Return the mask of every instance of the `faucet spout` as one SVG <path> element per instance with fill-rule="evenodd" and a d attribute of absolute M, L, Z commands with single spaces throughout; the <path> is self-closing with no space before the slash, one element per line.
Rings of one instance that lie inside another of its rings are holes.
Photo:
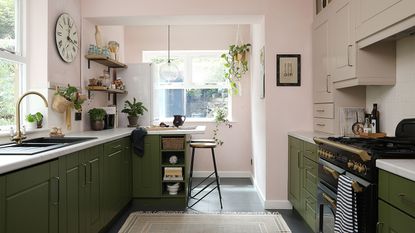
<path fill-rule="evenodd" d="M 22 133 L 20 129 L 21 124 L 20 123 L 20 106 L 23 98 L 29 95 L 37 95 L 42 98 L 46 107 L 48 107 L 48 102 L 46 98 L 41 93 L 33 91 L 29 91 L 22 95 L 18 100 L 16 104 L 16 134 L 12 139 L 13 142 L 14 140 L 17 144 L 21 144 L 23 139 L 27 138 L 22 134 Z"/>

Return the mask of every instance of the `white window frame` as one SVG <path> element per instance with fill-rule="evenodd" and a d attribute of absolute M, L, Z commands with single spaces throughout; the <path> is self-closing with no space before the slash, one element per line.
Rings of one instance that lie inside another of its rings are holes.
<path fill-rule="evenodd" d="M 184 75 L 184 79 L 183 83 L 162 83 L 156 82 L 157 84 L 153 85 L 153 89 L 214 89 L 219 88 L 226 89 L 230 90 L 230 86 L 228 81 L 222 83 L 216 84 L 208 83 L 202 84 L 192 83 L 192 73 L 191 58 L 203 55 L 214 55 L 220 57 L 220 55 L 228 52 L 225 50 L 170 50 L 171 57 L 184 57 L 185 61 Z M 153 57 L 167 57 L 167 51 L 143 51 L 143 62 L 152 62 L 151 59 Z M 231 121 L 232 119 L 232 95 L 229 91 L 228 98 L 228 114 L 227 119 Z M 192 122 L 214 122 L 214 117 L 210 118 L 189 118 L 185 121 Z M 154 115 L 152 121 L 153 123 L 162 122 L 168 122 L 172 121 L 172 117 L 166 118 L 154 119 Z M 186 107 L 186 99 L 184 96 L 184 107 Z M 158 72 L 156 72 L 157 79 L 158 81 Z M 152 110 L 155 106 L 151 106 Z M 184 91 L 184 95 L 187 93 Z"/>
<path fill-rule="evenodd" d="M 16 95 L 20 96 L 26 88 L 27 78 L 27 72 L 29 60 L 28 61 L 27 50 L 27 18 L 26 0 L 15 0 L 15 12 L 17 12 L 15 20 L 16 33 L 15 31 L 16 45 L 15 52 L 10 52 L 0 49 L 0 58 L 10 62 L 17 63 L 19 66 L 19 73 L 18 86 Z M 14 127 L 14 125 L 10 125 L 6 126 L 0 126 L 0 132 L 8 132 L 10 129 L 10 127 Z M 24 115 L 25 110 L 21 116 L 23 119 Z M 21 119 L 15 119 L 18 120 L 23 120 Z M 26 108 L 24 106 L 23 110 Z"/>

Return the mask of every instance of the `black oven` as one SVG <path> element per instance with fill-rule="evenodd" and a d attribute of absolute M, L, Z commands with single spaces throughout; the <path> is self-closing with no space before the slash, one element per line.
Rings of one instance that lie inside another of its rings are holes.
<path fill-rule="evenodd" d="M 317 197 L 319 212 L 318 216 L 319 230 L 320 233 L 330 233 L 334 232 L 334 222 L 336 209 L 337 195 L 337 183 L 339 175 L 345 175 L 351 178 L 355 182 L 354 189 L 357 195 L 357 211 L 358 217 L 359 233 L 370 233 L 375 232 L 377 217 L 377 201 L 373 201 L 377 199 L 376 187 L 375 184 L 366 181 L 338 167 L 320 158 L 319 163 L 319 172 L 318 199 Z"/>

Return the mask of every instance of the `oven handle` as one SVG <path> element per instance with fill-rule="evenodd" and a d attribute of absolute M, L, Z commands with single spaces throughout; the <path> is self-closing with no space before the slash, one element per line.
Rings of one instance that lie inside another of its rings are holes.
<path fill-rule="evenodd" d="M 333 169 L 324 165 L 323 166 L 323 170 L 330 174 L 335 180 L 338 180 L 339 176 L 339 173 Z"/>
<path fill-rule="evenodd" d="M 347 151 L 351 153 L 357 154 L 363 161 L 367 161 L 371 160 L 371 156 L 364 150 L 362 150 L 346 145 L 328 140 L 328 139 L 314 137 L 313 140 L 318 144 L 323 144 L 331 146 Z"/>
<path fill-rule="evenodd" d="M 322 193 L 322 197 L 331 205 L 332 205 L 333 208 L 336 209 L 336 204 L 335 200 L 334 200 L 326 194 L 324 193 Z"/>

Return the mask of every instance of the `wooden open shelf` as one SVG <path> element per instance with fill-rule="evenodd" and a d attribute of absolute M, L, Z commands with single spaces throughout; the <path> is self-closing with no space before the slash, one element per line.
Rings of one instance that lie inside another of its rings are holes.
<path fill-rule="evenodd" d="M 119 94 L 128 94 L 128 92 L 124 90 L 114 89 L 109 89 L 105 87 L 101 86 L 87 86 L 86 89 L 88 92 L 88 99 L 90 99 L 90 93 L 93 92 L 104 92 L 108 94 L 108 100 L 112 99 L 110 98 L 111 94 L 113 94 L 114 100 L 114 105 L 116 105 L 116 95 Z"/>
<path fill-rule="evenodd" d="M 127 68 L 127 65 L 123 63 L 105 57 L 101 55 L 85 55 L 85 57 L 88 61 L 88 70 L 90 67 L 90 61 L 93 61 L 108 67 L 108 69 L 113 68 Z"/>

